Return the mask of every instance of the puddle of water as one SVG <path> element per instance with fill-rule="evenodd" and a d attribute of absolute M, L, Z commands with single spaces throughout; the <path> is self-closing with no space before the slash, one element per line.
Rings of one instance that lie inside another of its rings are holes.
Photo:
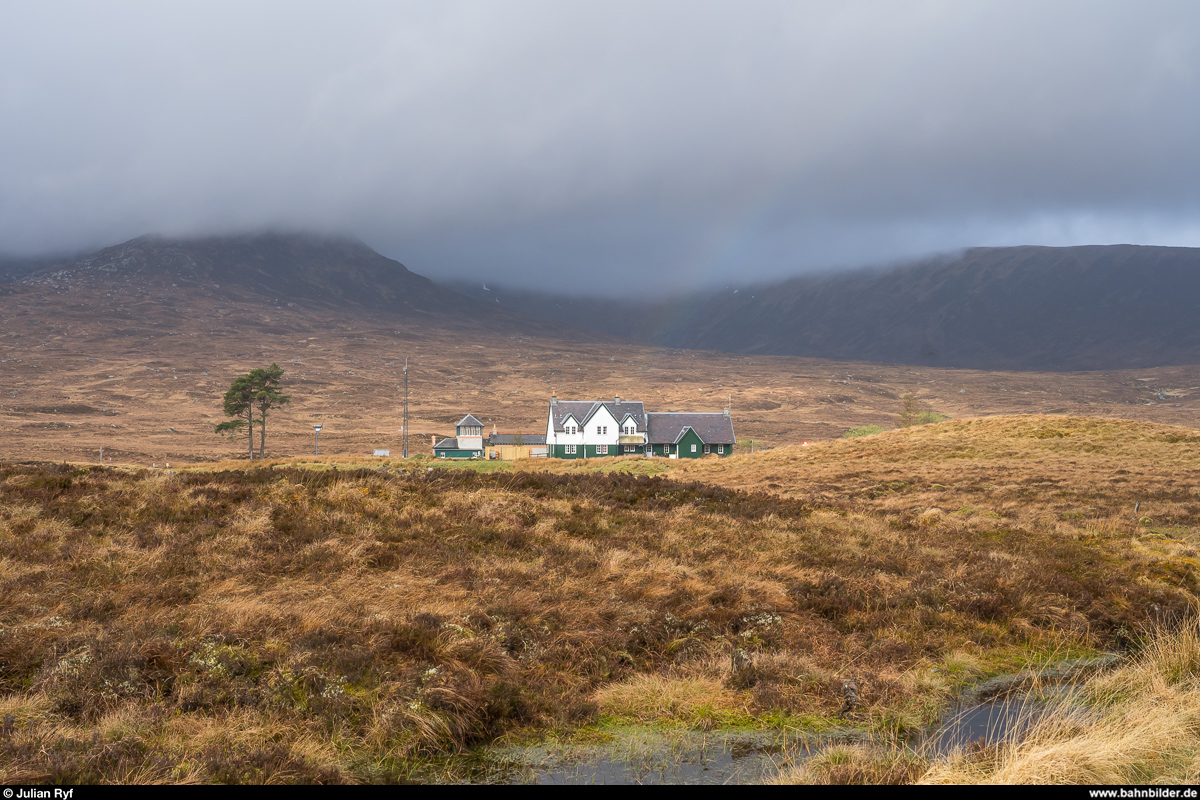
<path fill-rule="evenodd" d="M 1036 724 L 1050 714 L 1068 709 L 1073 713 L 1085 713 L 1084 709 L 1072 701 L 1071 694 L 1075 688 L 1074 684 L 1067 683 L 1042 688 L 1036 695 L 1022 693 L 980 702 L 963 702 L 952 709 L 924 740 L 926 745 L 936 756 L 944 756 L 954 751 L 982 744 L 996 744 L 1019 740 Z"/>
<path fill-rule="evenodd" d="M 441 772 L 412 776 L 416 781 L 437 783 L 586 785 L 679 784 L 701 785 L 759 783 L 776 775 L 781 768 L 803 762 L 830 745 L 870 740 L 849 730 L 817 737 L 790 736 L 764 732 L 712 733 L 682 731 L 662 732 L 647 730 L 622 731 L 615 741 L 601 744 L 544 744 L 525 747 L 489 748 L 442 765 Z M 1048 713 L 1066 708 L 1087 715 L 1087 710 L 1071 702 L 1071 694 L 1088 672 L 1107 666 L 1113 659 L 1107 657 L 1089 661 L 1071 662 L 1045 674 L 1031 686 L 1029 676 L 1005 676 L 979 685 L 916 744 L 930 756 L 939 757 L 980 743 L 995 744 L 1019 738 Z M 1044 680 L 1060 682 L 1039 685 Z"/>
<path fill-rule="evenodd" d="M 775 762 L 771 759 L 784 753 L 781 746 L 764 747 L 736 743 L 723 747 L 690 747 L 673 753 L 658 751 L 635 753 L 630 758 L 615 758 L 608 754 L 582 759 L 571 759 L 537 769 L 530 782 L 538 784 L 559 785 L 594 784 L 619 785 L 644 784 L 689 784 L 693 785 L 754 783 L 775 772 Z"/>
<path fill-rule="evenodd" d="M 1047 705 L 1027 697 L 997 700 L 957 709 L 933 732 L 927 742 L 932 751 L 939 756 L 980 743 L 993 744 L 1014 740 L 1025 734 L 1048 709 Z"/>
<path fill-rule="evenodd" d="M 561 785 L 638 785 L 681 784 L 696 785 L 757 783 L 776 774 L 784 761 L 807 757 L 804 743 L 788 743 L 782 738 L 763 734 L 661 733 L 648 732 L 624 737 L 613 743 L 589 745 L 544 745 L 490 750 L 468 780 L 472 782 Z"/>

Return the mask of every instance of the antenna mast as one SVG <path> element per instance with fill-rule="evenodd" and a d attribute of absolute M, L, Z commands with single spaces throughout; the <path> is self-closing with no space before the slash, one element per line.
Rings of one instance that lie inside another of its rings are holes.
<path fill-rule="evenodd" d="M 404 374 L 403 418 L 402 437 L 402 457 L 408 459 L 409 427 L 408 396 L 408 358 L 405 359 Z"/>

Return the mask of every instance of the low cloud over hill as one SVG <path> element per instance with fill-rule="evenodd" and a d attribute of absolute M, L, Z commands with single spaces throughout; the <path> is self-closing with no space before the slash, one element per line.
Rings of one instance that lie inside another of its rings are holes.
<path fill-rule="evenodd" d="M 733 287 L 650 302 L 542 295 L 460 284 L 454 288 L 514 309 L 661 346 L 979 369 L 1054 370 L 1116 369 L 1200 363 L 1200 331 L 1194 321 L 1200 305 L 1200 249 L 1117 245 L 1112 246 L 975 248 L 956 256 L 931 259 L 897 268 L 798 278 L 772 285 Z"/>

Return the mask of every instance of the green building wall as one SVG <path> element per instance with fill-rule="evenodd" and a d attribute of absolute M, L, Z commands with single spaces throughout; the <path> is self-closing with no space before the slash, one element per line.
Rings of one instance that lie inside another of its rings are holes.
<path fill-rule="evenodd" d="M 608 445 L 608 453 L 600 454 L 597 446 L 591 445 L 576 446 L 576 453 L 570 454 L 566 452 L 567 445 L 554 445 L 549 448 L 549 457 L 568 459 L 598 458 L 612 457 L 625 454 L 621 445 Z M 638 453 L 628 455 L 643 454 L 643 450 L 639 446 Z"/>
<path fill-rule="evenodd" d="M 569 459 L 600 458 L 624 455 L 644 455 L 648 452 L 652 455 L 662 457 L 677 453 L 679 458 L 699 458 L 704 456 L 704 444 L 693 430 L 688 430 L 676 449 L 676 445 L 658 444 L 649 444 L 644 447 L 639 446 L 636 453 L 630 454 L 625 453 L 622 445 L 609 445 L 609 452 L 603 455 L 598 453 L 595 445 L 577 446 L 577 452 L 571 455 L 566 452 L 566 445 L 557 444 L 549 447 L 548 456 L 554 458 Z M 724 447 L 725 453 L 717 453 L 717 445 L 711 445 L 711 454 L 725 457 L 732 454 L 734 445 L 728 443 Z M 691 449 L 692 444 L 696 444 L 696 452 L 692 454 Z"/>
<path fill-rule="evenodd" d="M 450 459 L 466 459 L 470 458 L 483 457 L 483 451 L 448 449 L 435 449 L 435 456 L 440 458 L 444 457 Z"/>

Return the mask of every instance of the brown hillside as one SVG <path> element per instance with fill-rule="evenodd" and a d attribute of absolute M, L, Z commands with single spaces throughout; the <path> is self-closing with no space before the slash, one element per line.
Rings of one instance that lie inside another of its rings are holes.
<path fill-rule="evenodd" d="M 996 370 L 1097 370 L 1200 363 L 1200 336 L 1193 321 L 1200 302 L 1200 248 L 1113 245 L 1109 246 L 973 248 L 954 256 L 934 258 L 903 266 L 800 277 L 771 285 L 739 286 L 642 303 L 574 297 L 549 297 L 533 293 L 465 285 L 459 289 L 523 312 L 663 346 L 905 364 Z"/>
<path fill-rule="evenodd" d="M 468 412 L 503 430 L 540 430 L 548 397 L 638 397 L 656 409 L 717 411 L 732 399 L 737 435 L 770 445 L 837 438 L 849 427 L 867 424 L 892 426 L 903 393 L 913 392 L 925 405 L 956 418 L 1001 413 L 1068 413 L 1192 425 L 1200 408 L 1200 369 L 1188 367 L 1081 373 L 982 372 L 664 349 L 612 339 L 475 303 L 439 287 L 355 242 L 276 236 L 179 242 L 144 239 L 41 271 L 1 288 L 0 326 L 0 460 L 95 460 L 100 447 L 118 463 L 174 463 L 235 455 L 242 447 L 212 434 L 229 381 L 252 368 L 277 362 L 286 369 L 285 388 L 293 402 L 272 417 L 267 448 L 277 456 L 310 452 L 313 422 L 322 422 L 322 453 L 368 454 L 374 446 L 399 451 L 401 368 L 410 358 L 414 451 L 427 451 L 429 435 L 451 433 L 453 422 Z"/>

